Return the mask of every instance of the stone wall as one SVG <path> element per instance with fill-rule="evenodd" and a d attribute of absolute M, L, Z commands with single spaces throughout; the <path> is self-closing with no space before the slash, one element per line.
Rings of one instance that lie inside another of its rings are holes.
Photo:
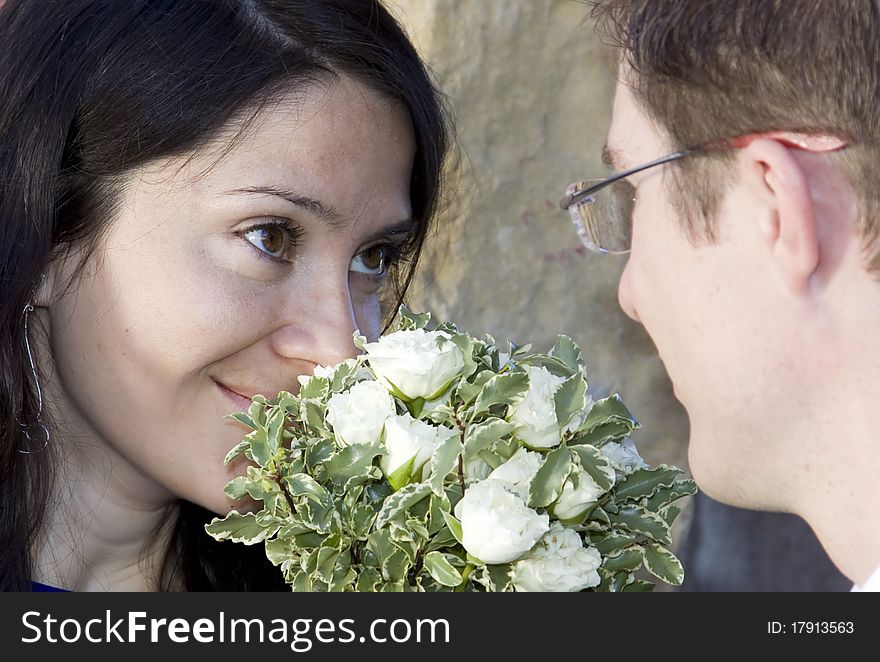
<path fill-rule="evenodd" d="M 585 21 L 586 6 L 570 0 L 396 0 L 400 15 L 448 96 L 457 121 L 461 171 L 452 179 L 459 189 L 427 250 L 413 302 L 471 330 L 489 332 L 499 338 L 550 346 L 557 332 L 569 333 L 584 349 L 594 392 L 618 391 L 645 427 L 636 438 L 648 461 L 685 463 L 686 418 L 673 397 L 665 373 L 644 330 L 621 313 L 617 301 L 617 280 L 624 263 L 623 258 L 590 254 L 582 247 L 558 201 L 570 181 L 604 175 L 600 155 L 609 118 L 613 77 L 602 50 Z"/>
<path fill-rule="evenodd" d="M 402 20 L 448 96 L 457 119 L 460 165 L 452 181 L 457 192 L 442 217 L 438 234 L 430 243 L 412 302 L 415 308 L 432 310 L 438 318 L 454 320 L 469 330 L 549 347 L 557 331 L 569 334 L 582 346 L 589 364 L 593 396 L 618 391 L 644 426 L 634 438 L 649 463 L 667 462 L 686 468 L 687 418 L 675 399 L 662 366 L 644 330 L 621 313 L 617 303 L 617 282 L 625 258 L 594 255 L 582 248 L 558 202 L 570 181 L 604 175 L 600 155 L 608 123 L 614 82 L 608 54 L 592 33 L 587 4 L 574 0 L 391 0 L 391 8 Z M 699 496 L 680 518 L 674 539 L 688 570 L 688 587 L 695 590 L 820 590 L 847 586 L 803 523 L 790 517 L 747 512 L 721 505 Z M 689 517 L 695 517 L 690 545 L 685 543 Z"/>

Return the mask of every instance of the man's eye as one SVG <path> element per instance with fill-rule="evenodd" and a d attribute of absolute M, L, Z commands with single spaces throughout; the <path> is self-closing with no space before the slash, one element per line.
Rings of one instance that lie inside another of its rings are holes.
<path fill-rule="evenodd" d="M 350 271 L 376 276 L 384 275 L 388 267 L 389 257 L 388 247 L 383 245 L 380 245 L 368 248 L 354 257 L 351 262 Z"/>
<path fill-rule="evenodd" d="M 259 250 L 264 253 L 276 259 L 285 259 L 287 251 L 289 253 L 289 235 L 286 229 L 277 225 L 267 225 L 250 229 L 243 234 L 244 238 Z"/>

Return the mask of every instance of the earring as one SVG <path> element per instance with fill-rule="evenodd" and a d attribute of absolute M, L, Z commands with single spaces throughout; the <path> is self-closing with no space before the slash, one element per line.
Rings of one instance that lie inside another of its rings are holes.
<path fill-rule="evenodd" d="M 50 434 L 41 417 L 43 407 L 42 390 L 36 364 L 34 359 L 29 340 L 29 315 L 34 309 L 34 298 L 25 305 L 22 312 L 24 337 L 25 346 L 36 389 L 38 402 L 37 401 L 36 423 L 41 432 L 43 439 L 43 445 L 37 450 L 31 450 L 35 443 L 30 433 L 30 426 L 24 423 L 20 423 L 21 430 L 28 442 L 28 450 L 18 449 L 18 453 L 31 454 L 45 450 L 49 443 Z M 44 273 L 42 280 L 46 279 Z"/>

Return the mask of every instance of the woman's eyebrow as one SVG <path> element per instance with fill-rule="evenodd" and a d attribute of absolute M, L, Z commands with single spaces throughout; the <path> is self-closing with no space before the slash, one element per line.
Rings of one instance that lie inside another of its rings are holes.
<path fill-rule="evenodd" d="M 255 186 L 234 189 L 226 192 L 226 194 L 240 194 L 238 193 L 269 195 L 279 197 L 304 210 L 326 223 L 333 229 L 340 229 L 346 225 L 345 221 L 332 206 L 326 205 L 320 201 L 298 193 L 290 189 L 280 188 L 272 186 Z"/>
<path fill-rule="evenodd" d="M 415 234 L 417 227 L 417 223 L 412 219 L 407 219 L 379 229 L 370 235 L 364 238 L 364 244 L 378 239 L 385 238 L 396 238 L 400 237 L 402 241 L 405 241 Z"/>

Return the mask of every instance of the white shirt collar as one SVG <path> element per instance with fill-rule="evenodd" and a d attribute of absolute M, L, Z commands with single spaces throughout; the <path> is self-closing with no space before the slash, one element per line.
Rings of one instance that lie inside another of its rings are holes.
<path fill-rule="evenodd" d="M 860 586 L 855 584 L 852 589 L 853 592 L 880 592 L 880 567 L 878 567 L 864 584 Z"/>

